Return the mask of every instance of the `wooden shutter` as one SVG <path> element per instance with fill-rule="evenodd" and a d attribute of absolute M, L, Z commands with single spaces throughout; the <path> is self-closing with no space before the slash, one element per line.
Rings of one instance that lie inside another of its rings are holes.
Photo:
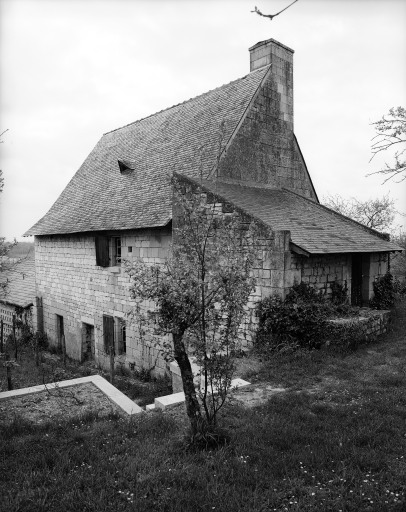
<path fill-rule="evenodd" d="M 113 351 L 114 349 L 114 318 L 110 316 L 106 315 L 103 315 L 103 330 L 104 348 L 106 353 L 110 353 L 110 347 L 113 346 Z"/>
<path fill-rule="evenodd" d="M 104 267 L 109 267 L 109 238 L 105 236 L 95 236 L 96 259 L 96 265 Z"/>

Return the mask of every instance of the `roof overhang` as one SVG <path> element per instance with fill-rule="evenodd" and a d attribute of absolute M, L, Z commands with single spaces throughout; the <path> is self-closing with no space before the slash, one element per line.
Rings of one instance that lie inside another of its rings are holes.
<path fill-rule="evenodd" d="M 308 257 L 312 254 L 308 252 L 292 242 L 290 242 L 290 250 L 295 253 L 303 256 Z"/>

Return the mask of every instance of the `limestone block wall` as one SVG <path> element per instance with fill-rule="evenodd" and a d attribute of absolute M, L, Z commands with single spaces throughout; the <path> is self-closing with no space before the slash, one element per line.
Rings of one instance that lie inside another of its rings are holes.
<path fill-rule="evenodd" d="M 292 279 L 298 283 L 304 282 L 324 292 L 327 297 L 331 296 L 332 291 L 331 287 L 333 282 L 337 282 L 348 287 L 348 296 L 351 297 L 352 272 L 352 254 L 348 253 L 318 255 L 307 257 L 292 253 L 291 260 Z M 380 276 L 384 275 L 388 269 L 388 257 L 387 253 L 369 253 L 364 259 L 362 274 L 363 274 L 363 296 L 371 298 L 373 294 L 373 282 Z M 293 281 L 290 286 L 294 285 Z"/>
<path fill-rule="evenodd" d="M 258 323 L 256 312 L 258 301 L 270 295 L 275 294 L 284 297 L 287 287 L 293 284 L 295 271 L 291 269 L 290 258 L 290 231 L 275 231 L 261 223 L 257 222 L 243 211 L 230 204 L 222 198 L 192 183 L 186 178 L 180 178 L 184 186 L 183 193 L 191 198 L 191 203 L 198 197 L 201 205 L 206 207 L 209 213 L 214 211 L 215 215 L 223 217 L 230 216 L 237 216 L 241 229 L 248 229 L 248 226 L 256 226 L 257 237 L 255 243 L 257 254 L 252 271 L 256 281 L 256 285 L 249 298 L 247 305 L 245 306 L 246 314 L 240 327 L 238 336 L 239 344 L 242 349 L 246 348 L 251 344 L 253 335 Z M 173 223 L 174 229 L 174 244 L 176 244 L 176 233 L 179 211 L 175 200 L 174 207 Z"/>
<path fill-rule="evenodd" d="M 235 136 L 227 148 L 227 152 L 220 162 L 218 173 L 219 179 L 226 182 L 242 182 L 249 186 L 284 187 L 306 197 L 317 200 L 306 166 L 294 136 L 293 127 L 293 94 L 291 90 L 286 94 L 287 86 L 282 83 L 287 77 L 270 76 L 262 86 Z"/>
<path fill-rule="evenodd" d="M 22 321 L 29 326 L 33 328 L 33 306 L 25 307 L 21 316 L 17 316 L 15 306 L 7 303 L 7 302 L 0 301 L 0 319 L 3 320 L 3 335 L 5 340 L 8 335 L 12 334 L 13 328 L 13 317 L 15 314 L 17 318 Z"/>
<path fill-rule="evenodd" d="M 291 267 L 295 274 L 295 279 L 297 283 L 304 282 L 324 292 L 326 296 L 331 296 L 331 286 L 334 281 L 344 285 L 346 284 L 348 288 L 350 297 L 351 291 L 351 254 L 327 254 L 307 257 L 292 253 L 291 263 Z"/>
<path fill-rule="evenodd" d="M 10 334 L 12 333 L 13 317 L 15 313 L 15 311 L 14 307 L 8 304 L 1 302 L 0 305 L 0 319 L 3 320 L 3 331 L 4 339 Z"/>
<path fill-rule="evenodd" d="M 371 253 L 369 260 L 369 270 L 366 274 L 365 285 L 365 295 L 372 299 L 373 293 L 373 284 L 376 279 L 381 276 L 387 273 L 389 269 L 389 253 Z"/>
<path fill-rule="evenodd" d="M 57 315 L 63 318 L 63 326 L 68 356 L 81 361 L 83 354 L 83 339 L 86 326 L 94 333 L 94 359 L 103 366 L 108 366 L 108 361 L 104 350 L 103 329 L 103 314 L 126 321 L 126 355 L 116 356 L 116 361 L 126 365 L 133 364 L 138 368 L 154 369 L 156 373 L 164 373 L 166 366 L 156 346 L 156 339 L 151 332 L 141 333 L 139 327 L 127 316 L 133 305 L 129 292 L 130 281 L 122 266 L 110 267 L 101 267 L 96 265 L 95 233 L 84 234 L 53 236 L 38 236 L 35 240 L 36 262 L 36 292 L 38 297 L 42 297 L 44 330 L 49 337 L 51 343 L 56 345 L 58 340 L 57 325 Z M 123 260 L 141 256 L 146 262 L 156 263 L 163 262 L 169 255 L 171 239 L 171 228 L 164 228 L 108 233 L 115 236 L 121 235 L 121 251 Z"/>

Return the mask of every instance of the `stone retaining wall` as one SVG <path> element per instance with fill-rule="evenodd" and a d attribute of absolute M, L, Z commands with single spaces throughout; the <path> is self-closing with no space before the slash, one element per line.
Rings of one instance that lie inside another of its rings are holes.
<path fill-rule="evenodd" d="M 390 321 L 390 310 L 372 310 L 365 308 L 360 310 L 360 315 L 356 317 L 333 319 L 328 321 L 333 328 L 333 335 L 331 336 L 330 343 L 333 344 L 339 339 L 341 333 L 344 333 L 355 328 L 360 330 L 361 337 L 363 337 L 365 341 L 370 341 L 375 339 L 381 335 L 387 332 L 388 325 Z"/>

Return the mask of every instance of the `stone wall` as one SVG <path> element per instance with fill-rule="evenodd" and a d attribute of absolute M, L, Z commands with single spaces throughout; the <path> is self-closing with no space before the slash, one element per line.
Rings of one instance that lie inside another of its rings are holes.
<path fill-rule="evenodd" d="M 292 253 L 291 264 L 294 279 L 297 283 L 304 282 L 324 292 L 327 297 L 331 296 L 331 289 L 332 283 L 337 282 L 348 287 L 348 296 L 351 297 L 352 265 L 352 256 L 350 253 L 317 255 L 308 257 Z M 373 296 L 373 283 L 377 277 L 384 275 L 388 269 L 388 257 L 387 253 L 372 253 L 367 255 L 363 271 L 363 296 L 370 298 Z"/>
<path fill-rule="evenodd" d="M 255 227 L 257 236 L 254 243 L 257 255 L 251 274 L 256 278 L 256 285 L 245 308 L 246 314 L 239 331 L 239 337 L 240 348 L 245 349 L 251 344 L 253 333 L 256 328 L 258 321 L 256 314 L 256 309 L 259 301 L 267 296 L 275 294 L 284 297 L 286 288 L 292 285 L 296 274 L 291 270 L 290 261 L 291 254 L 289 246 L 290 240 L 290 231 L 274 231 L 270 228 L 254 220 L 243 211 L 226 202 L 225 200 L 202 187 L 198 186 L 186 178 L 177 176 L 183 186 L 183 194 L 190 197 L 190 202 L 199 201 L 200 205 L 206 207 L 208 212 L 214 211 L 215 215 L 223 217 L 236 216 L 242 228 Z M 176 231 L 178 223 L 179 207 L 174 199 L 173 221 L 174 233 L 174 246 L 176 243 Z"/>
<path fill-rule="evenodd" d="M 349 292 L 349 297 L 351 292 L 351 254 L 331 254 L 312 256 L 308 257 L 292 253 L 291 264 L 292 271 L 295 271 L 296 283 L 304 282 L 319 290 L 322 290 L 327 296 L 331 296 L 331 287 L 333 282 L 337 282 L 343 285 L 347 285 Z"/>
<path fill-rule="evenodd" d="M 218 178 L 227 182 L 241 182 L 251 186 L 284 187 L 306 197 L 317 200 L 306 166 L 294 136 L 293 125 L 293 56 L 292 51 L 272 40 L 265 50 L 269 56 L 269 61 L 272 65 L 270 74 L 260 88 L 233 140 L 228 143 L 226 155 L 221 160 L 218 172 Z"/>
<path fill-rule="evenodd" d="M 57 345 L 57 315 L 63 317 L 64 332 L 68 357 L 79 360 L 83 359 L 83 338 L 86 325 L 94 334 L 94 359 L 103 366 L 108 366 L 108 361 L 104 350 L 103 329 L 103 315 L 113 316 L 116 323 L 120 318 L 126 322 L 126 354 L 115 357 L 117 361 L 125 364 L 134 363 L 137 368 L 153 369 L 158 373 L 163 374 L 166 366 L 155 345 L 156 340 L 152 334 L 140 334 L 140 329 L 127 315 L 133 305 L 129 291 L 130 281 L 122 266 L 104 268 L 96 265 L 95 234 L 77 234 L 79 235 L 37 236 L 35 242 L 37 296 L 42 297 L 44 329 L 53 345 Z M 121 232 L 122 259 L 141 257 L 147 262 L 156 263 L 163 262 L 169 254 L 171 239 L 171 228 L 163 228 Z M 108 233 L 117 236 L 120 232 Z"/>
<path fill-rule="evenodd" d="M 389 253 L 371 253 L 369 260 L 369 268 L 364 272 L 365 276 L 364 289 L 363 294 L 371 299 L 373 295 L 373 284 L 377 278 L 387 273 L 389 269 Z"/>
<path fill-rule="evenodd" d="M 387 332 L 388 325 L 390 321 L 390 310 L 372 310 L 364 308 L 360 311 L 360 315 L 354 318 L 342 318 L 329 320 L 329 322 L 333 328 L 333 334 L 328 344 L 334 344 L 340 337 L 340 333 L 344 334 L 355 327 L 360 330 L 359 337 L 364 341 L 369 341 L 374 340 L 379 336 Z M 336 338 L 334 337 L 334 333 L 336 333 Z M 349 342 L 354 341 L 350 339 Z"/>
<path fill-rule="evenodd" d="M 4 339 L 13 332 L 13 316 L 16 315 L 16 318 L 23 321 L 26 324 L 31 327 L 33 327 L 33 307 L 31 306 L 24 308 L 21 316 L 17 316 L 15 306 L 7 303 L 7 302 L 0 302 L 0 319 L 3 320 L 3 333 Z M 18 330 L 17 333 L 18 336 Z"/>

